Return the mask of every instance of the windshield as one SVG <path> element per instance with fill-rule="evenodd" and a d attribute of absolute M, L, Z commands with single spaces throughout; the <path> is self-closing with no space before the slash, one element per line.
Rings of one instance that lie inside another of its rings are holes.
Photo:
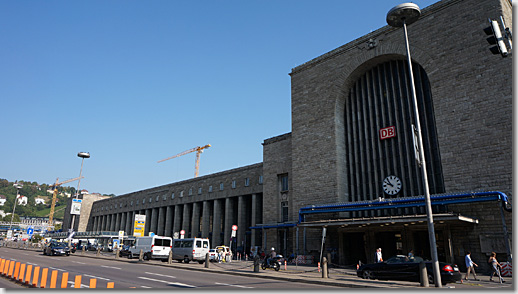
<path fill-rule="evenodd" d="M 418 256 L 410 257 L 402 255 L 398 255 L 392 257 L 387 260 L 386 261 L 387 264 L 402 263 L 419 263 L 424 260 L 423 259 L 423 258 Z"/>

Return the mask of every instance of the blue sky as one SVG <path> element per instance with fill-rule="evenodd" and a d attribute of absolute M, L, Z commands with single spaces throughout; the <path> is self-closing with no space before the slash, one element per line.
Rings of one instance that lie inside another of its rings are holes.
<path fill-rule="evenodd" d="M 286 0 L 244 1 L 14 1 L 1 0 L 0 5 L 0 90 L 2 138 L 0 145 L 0 178 L 51 183 L 79 176 L 81 160 L 76 153 L 83 151 L 91 153 L 91 158 L 85 160 L 80 188 L 99 193 L 118 195 L 194 178 L 195 152 L 160 163 L 156 162 L 197 146 L 213 145 L 201 155 L 200 176 L 262 162 L 262 141 L 291 131 L 290 73 L 293 68 L 385 25 L 386 12 L 403 1 Z M 413 1 L 423 9 L 436 1 Z M 76 182 L 67 185 L 78 187 Z"/>

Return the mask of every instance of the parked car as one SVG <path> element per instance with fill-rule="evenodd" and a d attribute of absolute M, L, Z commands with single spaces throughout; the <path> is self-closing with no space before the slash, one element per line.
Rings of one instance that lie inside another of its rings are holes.
<path fill-rule="evenodd" d="M 132 253 L 128 255 L 129 260 L 134 257 L 137 258 L 140 254 L 140 250 L 142 250 L 144 255 L 143 256 L 144 260 L 159 259 L 164 261 L 168 259 L 171 250 L 172 244 L 172 237 L 159 236 L 155 235 L 153 236 L 137 237 L 134 244 L 128 248 L 130 252 Z"/>
<path fill-rule="evenodd" d="M 52 256 L 53 255 L 64 255 L 69 256 L 70 254 L 70 250 L 67 244 L 66 244 L 62 242 L 50 242 L 44 247 L 43 254 L 46 255 Z"/>
<path fill-rule="evenodd" d="M 410 258 L 404 255 L 398 255 L 379 263 L 365 264 L 359 267 L 357 271 L 357 276 L 366 279 L 393 280 L 400 280 L 420 282 L 420 276 L 419 265 L 423 258 L 417 256 Z M 458 265 L 441 262 L 439 264 L 442 284 L 453 283 L 461 280 L 461 274 L 457 266 Z M 431 284 L 435 283 L 431 261 L 425 261 L 429 283 Z"/>
<path fill-rule="evenodd" d="M 209 252 L 209 261 L 217 261 L 218 259 L 217 253 L 216 249 L 210 249 Z"/>
<path fill-rule="evenodd" d="M 127 256 L 129 259 L 131 254 L 130 247 L 130 245 L 122 245 L 121 249 L 119 251 L 119 257 L 122 257 Z"/>
<path fill-rule="evenodd" d="M 187 238 L 183 239 L 174 239 L 172 249 L 172 258 L 179 262 L 183 262 L 188 263 L 191 261 L 196 261 L 201 264 L 205 261 L 206 255 L 210 249 L 210 243 L 209 239 L 205 238 Z"/>

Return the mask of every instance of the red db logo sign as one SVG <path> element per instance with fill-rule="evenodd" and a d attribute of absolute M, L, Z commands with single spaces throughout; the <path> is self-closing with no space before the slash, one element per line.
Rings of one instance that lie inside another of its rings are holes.
<path fill-rule="evenodd" d="M 396 136 L 395 127 L 396 126 L 389 126 L 391 127 L 384 128 L 379 131 L 380 140 L 382 140 L 394 137 Z"/>

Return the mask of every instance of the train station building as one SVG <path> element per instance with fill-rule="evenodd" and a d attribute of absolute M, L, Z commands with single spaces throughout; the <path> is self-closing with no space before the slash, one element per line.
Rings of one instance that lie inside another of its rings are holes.
<path fill-rule="evenodd" d="M 430 258 L 422 169 L 416 159 L 414 140 L 414 114 L 403 29 L 387 25 L 292 69 L 290 74 L 292 131 L 263 141 L 263 162 L 97 201 L 92 204 L 89 219 L 81 218 L 88 231 L 133 231 L 135 215 L 145 215 L 145 233 L 174 236 L 183 230 L 186 237 L 211 237 L 211 246 L 230 243 L 233 224 L 238 226 L 234 244 L 238 249 L 248 251 L 251 246 L 274 247 L 278 253 L 308 255 L 332 254 L 332 263 L 345 266 L 373 262 L 375 249 L 381 247 L 385 258 L 413 250 L 416 255 Z M 496 251 L 498 260 L 509 260 L 512 246 L 512 69 L 512 56 L 508 40 L 502 39 L 509 52 L 505 57 L 487 41 L 488 20 L 496 20 L 503 35 L 506 28 L 512 28 L 512 3 L 507 0 L 444 0 L 422 9 L 420 19 L 407 26 L 423 142 L 429 190 L 431 195 L 437 251 L 440 261 L 457 263 L 463 269 L 464 255 L 468 250 L 483 269 L 489 252 Z"/>

